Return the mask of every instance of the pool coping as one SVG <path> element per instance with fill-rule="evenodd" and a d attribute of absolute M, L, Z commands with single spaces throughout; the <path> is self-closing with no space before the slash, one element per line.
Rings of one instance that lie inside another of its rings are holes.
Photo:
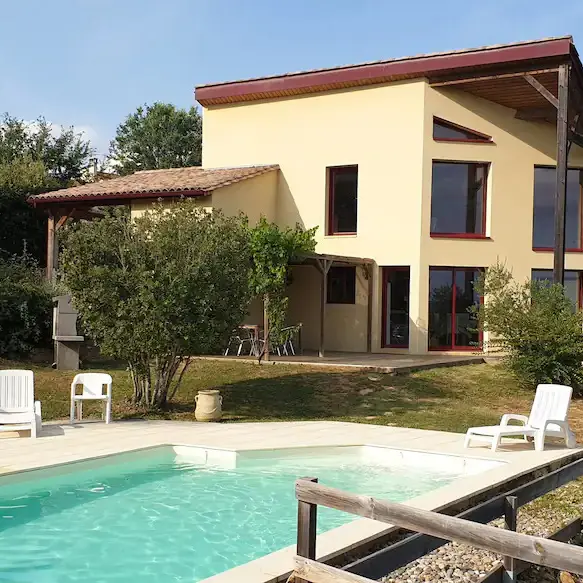
<path fill-rule="evenodd" d="M 50 435 L 36 440 L 0 439 L 1 476 L 107 457 L 121 453 L 142 451 L 161 446 L 181 446 L 242 452 L 318 447 L 359 446 L 385 447 L 410 452 L 429 453 L 506 463 L 501 466 L 475 474 L 458 478 L 448 485 L 409 500 L 405 504 L 428 510 L 444 510 L 475 499 L 486 491 L 527 476 L 544 473 L 583 456 L 583 449 L 548 448 L 543 452 L 534 452 L 531 445 L 514 440 L 505 442 L 499 452 L 494 453 L 482 447 L 463 449 L 463 435 L 445 432 L 328 421 L 233 424 L 212 425 L 201 423 L 154 421 L 118 422 L 108 425 L 89 423 L 74 428 L 64 427 L 62 435 Z M 371 545 L 398 529 L 391 525 L 361 518 L 319 535 L 317 541 L 317 559 L 327 561 L 335 559 L 358 548 Z M 198 583 L 274 583 L 286 579 L 291 571 L 295 545 L 290 546 L 205 579 Z M 112 442 L 89 448 L 94 439 Z"/>

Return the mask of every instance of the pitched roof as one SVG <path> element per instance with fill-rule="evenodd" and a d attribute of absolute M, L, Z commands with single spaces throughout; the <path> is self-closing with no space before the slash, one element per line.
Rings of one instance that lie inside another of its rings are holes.
<path fill-rule="evenodd" d="M 28 200 L 34 205 L 62 202 L 90 201 L 97 205 L 101 201 L 122 201 L 138 198 L 150 198 L 180 194 L 190 196 L 202 196 L 210 194 L 214 190 L 278 169 L 279 165 L 259 165 L 236 167 L 214 168 L 191 167 L 140 171 L 130 175 L 101 181 L 31 196 Z"/>
<path fill-rule="evenodd" d="M 442 76 L 468 72 L 493 70 L 502 66 L 517 67 L 536 64 L 544 65 L 572 60 L 580 70 L 581 64 L 571 36 L 563 36 L 515 43 L 436 53 L 315 70 L 296 72 L 281 75 L 196 86 L 195 96 L 199 103 L 204 106 L 228 103 L 278 98 L 337 89 L 384 83 L 399 80 L 427 77 L 431 79 Z"/>

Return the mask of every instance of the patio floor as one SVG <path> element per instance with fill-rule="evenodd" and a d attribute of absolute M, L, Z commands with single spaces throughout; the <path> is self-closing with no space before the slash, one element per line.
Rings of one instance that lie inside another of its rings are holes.
<path fill-rule="evenodd" d="M 475 354 L 467 355 L 408 355 L 338 352 L 327 352 L 324 357 L 319 357 L 316 351 L 304 351 L 303 355 L 289 356 L 278 356 L 271 353 L 269 363 L 289 363 L 315 365 L 334 367 L 344 367 L 365 369 L 373 372 L 402 374 L 424 369 L 484 363 L 484 357 Z M 216 358 L 236 360 L 257 360 L 252 356 L 230 356 L 216 357 Z"/>

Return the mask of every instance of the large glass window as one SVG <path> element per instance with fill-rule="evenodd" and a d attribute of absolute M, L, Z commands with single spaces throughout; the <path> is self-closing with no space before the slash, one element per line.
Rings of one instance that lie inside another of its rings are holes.
<path fill-rule="evenodd" d="M 474 283 L 480 275 L 482 269 L 476 268 L 449 268 L 438 267 L 430 269 L 429 322 L 429 348 L 435 350 L 465 350 L 478 348 L 482 342 L 477 327 L 477 323 L 475 315 L 469 311 L 471 307 L 479 304 L 480 298 L 474 288 Z"/>
<path fill-rule="evenodd" d="M 328 272 L 327 291 L 327 303 L 342 304 L 354 304 L 356 297 L 356 267 L 352 266 L 337 266 L 330 268 Z"/>
<path fill-rule="evenodd" d="M 340 234 L 355 234 L 357 231 L 357 198 L 358 166 L 347 166 L 345 167 L 334 167 L 328 169 L 328 204 L 329 214 L 327 231 L 329 235 Z"/>
<path fill-rule="evenodd" d="M 383 347 L 409 347 L 409 302 L 410 267 L 383 267 Z"/>
<path fill-rule="evenodd" d="M 566 270 L 564 273 L 564 283 L 565 295 L 572 301 L 574 309 L 581 307 L 581 282 L 582 272 L 571 270 Z M 553 284 L 553 272 L 549 269 L 541 269 L 539 270 L 532 270 L 532 279 L 534 280 L 550 282 L 548 283 Z"/>
<path fill-rule="evenodd" d="M 486 215 L 486 185 L 488 164 L 478 163 L 433 162 L 431 212 L 431 236 L 441 236 L 480 237 L 485 236 Z"/>
<path fill-rule="evenodd" d="M 555 206 L 556 169 L 548 167 L 535 167 L 534 174 L 534 202 L 533 225 L 533 249 L 550 249 L 554 248 L 555 222 L 554 214 Z M 565 244 L 567 249 L 578 250 L 583 249 L 581 226 L 582 204 L 582 171 L 578 169 L 569 169 L 567 173 L 566 217 Z"/>

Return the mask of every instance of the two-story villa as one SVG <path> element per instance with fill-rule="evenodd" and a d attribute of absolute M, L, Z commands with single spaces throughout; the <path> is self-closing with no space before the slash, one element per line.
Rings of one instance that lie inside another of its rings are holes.
<path fill-rule="evenodd" d="M 290 322 L 303 322 L 304 347 L 317 349 L 323 336 L 326 350 L 378 352 L 472 351 L 481 342 L 467 309 L 478 300 L 472 284 L 481 271 L 499 260 L 508 263 L 517 279 L 546 278 L 564 274 L 565 285 L 574 302 L 580 303 L 583 266 L 583 152 L 577 126 L 583 107 L 583 68 L 570 37 L 399 59 L 196 87 L 196 99 L 203 108 L 203 168 L 147 172 L 39 196 L 36 202 L 57 210 L 75 199 L 75 205 L 129 202 L 136 213 L 160 196 L 197 195 L 202 205 L 246 213 L 255 221 L 261 214 L 281 225 L 318 226 L 317 251 L 321 256 L 294 267 L 290 289 Z M 254 306 L 249 321 L 261 319 L 260 306 Z M 564 230 L 561 222 L 563 199 L 567 215 Z"/>

